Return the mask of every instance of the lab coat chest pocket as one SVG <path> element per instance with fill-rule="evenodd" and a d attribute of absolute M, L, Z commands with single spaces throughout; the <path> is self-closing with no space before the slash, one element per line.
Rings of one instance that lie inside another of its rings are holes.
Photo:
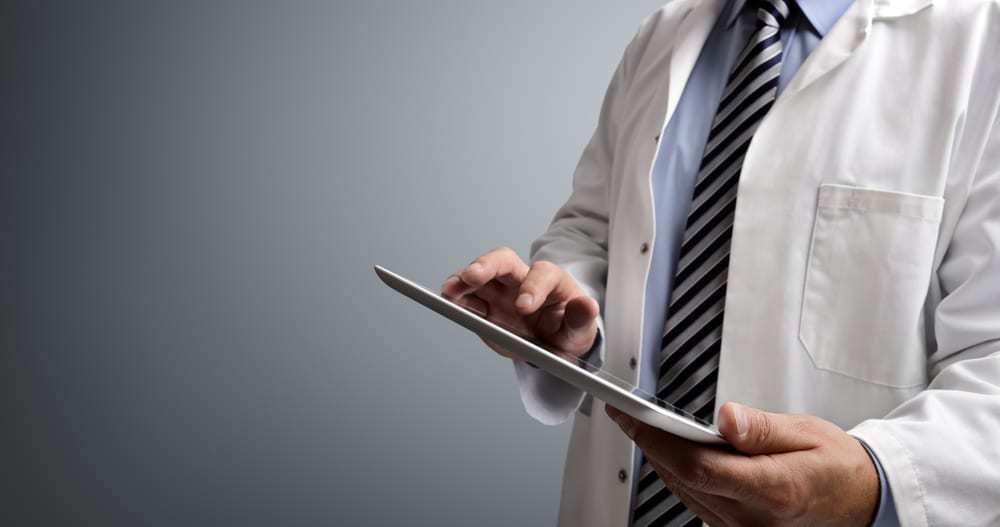
<path fill-rule="evenodd" d="M 800 340 L 816 367 L 873 383 L 900 388 L 926 384 L 926 349 L 923 310 L 932 272 L 934 253 L 944 200 L 936 197 L 829 184 L 820 187 L 804 290 L 799 331 Z"/>

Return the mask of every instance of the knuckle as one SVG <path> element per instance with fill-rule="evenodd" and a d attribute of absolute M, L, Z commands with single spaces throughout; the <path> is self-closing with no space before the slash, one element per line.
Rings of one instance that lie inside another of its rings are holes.
<path fill-rule="evenodd" d="M 778 491 L 768 494 L 766 501 L 768 509 L 778 516 L 783 518 L 787 517 L 787 510 L 790 506 L 791 502 L 786 492 L 782 491 Z"/>
<path fill-rule="evenodd" d="M 795 421 L 793 428 L 795 434 L 799 436 L 808 436 L 815 435 L 817 431 L 816 423 L 809 419 L 803 418 Z"/>
<path fill-rule="evenodd" d="M 457 273 L 457 274 L 461 280 L 470 286 L 477 287 L 483 284 L 483 278 L 480 273 L 472 269 L 471 264 Z M 483 262 L 477 262 L 472 263 L 479 263 L 484 266 L 487 265 Z"/>
<path fill-rule="evenodd" d="M 679 475 L 684 481 L 687 486 L 696 490 L 703 490 L 709 487 L 713 480 L 713 475 L 710 468 L 702 457 L 697 455 L 692 457 L 689 461 L 682 464 L 679 468 Z"/>
<path fill-rule="evenodd" d="M 657 474 L 666 487 L 670 489 L 675 492 L 678 490 L 683 488 L 683 486 L 678 478 L 674 475 L 668 471 L 660 469 L 662 470 L 657 470 Z"/>
<path fill-rule="evenodd" d="M 727 488 L 734 498 L 741 500 L 749 500 L 759 494 L 761 486 L 757 483 L 759 478 L 754 474 L 737 470 L 724 470 L 720 474 L 716 474 L 717 480 L 724 480 Z"/>
<path fill-rule="evenodd" d="M 756 434 L 757 445 L 765 445 L 769 444 L 773 433 L 773 424 L 766 414 L 762 413 L 757 413 L 754 419 L 755 419 L 754 427 Z"/>
<path fill-rule="evenodd" d="M 787 519 L 792 519 L 802 516 L 806 508 L 806 493 L 801 483 L 794 479 L 790 479 L 785 481 L 780 485 L 773 489 L 768 495 L 768 500 L 770 508 L 781 517 Z"/>
<path fill-rule="evenodd" d="M 474 259 L 466 268 L 467 270 L 469 266 L 477 263 L 482 265 L 486 265 L 490 263 L 493 259 L 493 253 L 487 253 L 479 256 Z"/>
<path fill-rule="evenodd" d="M 508 246 L 498 246 L 486 254 L 492 254 L 506 256 L 516 256 L 516 252 Z"/>
<path fill-rule="evenodd" d="M 546 274 L 555 272 L 559 269 L 557 265 L 549 261 L 545 260 L 539 260 L 532 263 L 531 270 L 537 272 L 546 273 Z"/>
<path fill-rule="evenodd" d="M 519 261 L 519 258 L 517 254 L 512 248 L 505 246 L 501 246 L 489 251 L 479 257 L 476 261 L 481 263 L 492 262 L 500 262 L 510 260 Z"/>
<path fill-rule="evenodd" d="M 698 465 L 693 470 L 692 476 L 690 480 L 690 485 L 697 490 L 706 490 L 711 488 L 714 479 L 710 470 L 703 465 Z"/>
<path fill-rule="evenodd" d="M 535 281 L 530 279 L 530 278 L 521 283 L 519 290 L 519 294 L 528 293 L 537 296 L 539 292 L 539 284 Z"/>

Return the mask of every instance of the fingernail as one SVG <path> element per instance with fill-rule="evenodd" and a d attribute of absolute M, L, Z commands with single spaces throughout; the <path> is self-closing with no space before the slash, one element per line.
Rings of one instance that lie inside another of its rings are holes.
<path fill-rule="evenodd" d="M 443 286 L 448 286 L 456 284 L 460 279 L 456 276 L 452 276 L 448 278 L 443 282 Z"/>
<path fill-rule="evenodd" d="M 476 273 L 480 272 L 483 268 L 482 264 L 476 263 L 472 263 L 468 268 L 468 270 L 474 273 Z"/>
<path fill-rule="evenodd" d="M 516 307 L 523 309 L 530 307 L 533 301 L 533 296 L 528 293 L 524 293 L 519 295 L 515 303 Z"/>
<path fill-rule="evenodd" d="M 745 435 L 749 429 L 749 420 L 746 411 L 743 406 L 735 403 L 732 404 L 733 411 L 733 415 L 736 427 L 736 431 L 739 436 Z"/>

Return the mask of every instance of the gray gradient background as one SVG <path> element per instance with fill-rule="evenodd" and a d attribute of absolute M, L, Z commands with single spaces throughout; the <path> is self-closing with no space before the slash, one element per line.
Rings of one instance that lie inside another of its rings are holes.
<path fill-rule="evenodd" d="M 506 243 L 524 252 L 568 194 L 572 170 L 593 127 L 607 80 L 638 23 L 661 1 L 554 1 L 152 2 L 102 1 L 85 2 L 1 2 L 0 9 L 0 370 L 2 374 L 2 525 L 154 525 L 553 525 L 568 427 L 543 427 L 524 415 L 508 364 L 484 351 L 472 336 L 393 294 L 378 283 L 369 266 L 378 261 L 432 285 L 482 250 Z"/>

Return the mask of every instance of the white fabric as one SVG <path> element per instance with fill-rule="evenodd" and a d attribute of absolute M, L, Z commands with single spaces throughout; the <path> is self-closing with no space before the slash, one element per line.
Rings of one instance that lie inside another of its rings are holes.
<path fill-rule="evenodd" d="M 734 230 L 717 401 L 732 400 L 773 411 L 809 413 L 831 420 L 865 441 L 880 458 L 892 487 L 902 526 L 1000 524 L 1000 265 L 1000 59 L 1000 5 L 999 1 L 857 0 L 798 71 L 757 132 L 743 165 Z M 649 174 L 659 132 L 668 119 L 724 0 L 675 0 L 647 19 L 628 48 L 610 84 L 596 131 L 576 170 L 572 195 L 534 247 L 532 257 L 562 264 L 602 305 L 603 341 L 596 358 L 611 374 L 636 382 L 638 374 L 627 362 L 639 353 L 645 285 L 650 253 L 639 249 L 654 238 Z M 517 375 L 527 412 L 550 425 L 576 416 L 564 475 L 560 524 L 575 527 L 625 525 L 628 518 L 633 447 L 596 401 L 577 412 L 583 395 L 540 371 L 517 363 Z"/>

